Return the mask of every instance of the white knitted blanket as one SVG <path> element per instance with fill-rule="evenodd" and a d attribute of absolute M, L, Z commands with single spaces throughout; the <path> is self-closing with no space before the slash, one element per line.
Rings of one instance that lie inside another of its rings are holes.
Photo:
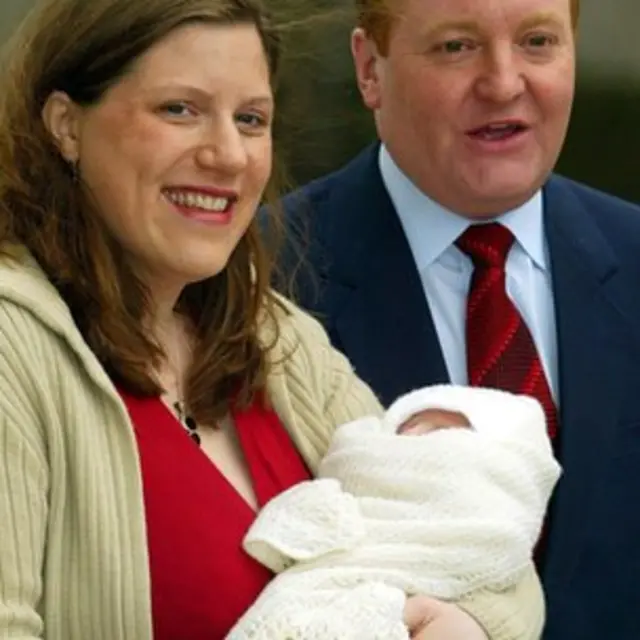
<path fill-rule="evenodd" d="M 420 593 L 453 601 L 480 588 L 500 590 L 516 583 L 529 563 L 550 494 L 560 472 L 547 437 L 544 415 L 536 400 L 499 391 L 450 386 L 439 386 L 414 391 L 395 402 L 383 419 L 365 418 L 340 427 L 319 470 L 319 479 L 298 485 L 266 504 L 243 542 L 248 553 L 279 574 L 227 636 L 227 640 L 409 640 L 402 618 L 406 594 Z M 411 415 L 429 407 L 465 413 L 474 428 L 447 429 L 424 435 L 396 435 L 397 428 Z"/>

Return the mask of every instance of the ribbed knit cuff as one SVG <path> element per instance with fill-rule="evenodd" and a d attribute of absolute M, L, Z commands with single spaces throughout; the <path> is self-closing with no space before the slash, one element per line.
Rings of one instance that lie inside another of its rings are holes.
<path fill-rule="evenodd" d="M 484 591 L 478 592 L 456 603 L 461 608 L 471 615 L 482 626 L 490 640 L 539 640 L 542 634 L 545 617 L 545 608 L 544 597 L 538 576 L 532 566 L 519 583 L 511 589 L 501 592 Z"/>

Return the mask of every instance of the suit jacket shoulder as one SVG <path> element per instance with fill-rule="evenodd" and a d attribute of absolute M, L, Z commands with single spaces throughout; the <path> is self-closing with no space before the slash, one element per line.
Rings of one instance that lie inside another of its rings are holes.
<path fill-rule="evenodd" d="M 557 263 L 565 259 L 566 247 L 571 247 L 582 259 L 585 270 L 601 276 L 602 280 L 606 280 L 608 275 L 614 276 L 613 289 L 620 304 L 640 322 L 640 296 L 636 293 L 640 285 L 640 206 L 566 178 L 553 175 L 545 188 L 545 214 L 546 234 L 550 245 L 551 261 Z"/>
<path fill-rule="evenodd" d="M 371 253 L 392 234 L 401 234 L 401 227 L 381 177 L 378 165 L 378 145 L 371 145 L 340 169 L 307 184 L 287 195 L 283 200 L 286 234 L 285 246 L 280 263 L 287 277 L 294 273 L 303 306 L 314 309 L 311 292 L 317 288 L 312 281 L 316 278 L 352 284 L 365 274 Z"/>
<path fill-rule="evenodd" d="M 547 189 L 565 189 L 571 192 L 574 196 L 595 218 L 605 235 L 615 237 L 622 233 L 627 234 L 631 230 L 636 237 L 626 237 L 630 242 L 637 242 L 640 231 L 640 205 L 630 202 L 608 193 L 559 175 L 553 175 L 549 182 Z"/>

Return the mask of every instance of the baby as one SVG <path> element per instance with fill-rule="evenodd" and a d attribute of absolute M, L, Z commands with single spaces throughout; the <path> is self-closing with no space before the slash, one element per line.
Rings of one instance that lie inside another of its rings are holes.
<path fill-rule="evenodd" d="M 398 399 L 381 418 L 367 417 L 339 427 L 314 480 L 299 484 L 265 505 L 243 542 L 248 553 L 278 574 L 228 636 L 226 640 L 283 640 L 291 638 L 331 640 L 409 640 L 402 614 L 407 595 L 420 594 L 455 601 L 481 589 L 504 590 L 517 582 L 530 563 L 532 551 L 540 531 L 548 500 L 560 473 L 547 436 L 544 414 L 536 400 L 495 390 L 450 386 L 437 386 L 415 391 Z M 429 433 L 428 439 L 407 437 Z"/>
<path fill-rule="evenodd" d="M 437 430 L 449 428 L 471 428 L 472 426 L 467 416 L 459 412 L 432 408 L 433 409 L 425 409 L 413 415 L 398 427 L 397 432 L 400 435 L 423 435 Z"/>

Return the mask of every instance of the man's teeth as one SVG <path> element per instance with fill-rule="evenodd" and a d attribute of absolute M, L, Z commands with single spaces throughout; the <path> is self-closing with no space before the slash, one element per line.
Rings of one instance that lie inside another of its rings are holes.
<path fill-rule="evenodd" d="M 485 127 L 479 131 L 479 135 L 487 139 L 499 139 L 503 137 L 508 134 L 515 133 L 518 129 L 518 125 L 508 124 L 496 124 L 494 125 L 489 125 Z"/>
<path fill-rule="evenodd" d="M 167 198 L 172 202 L 179 205 L 198 208 L 209 211 L 220 212 L 225 211 L 229 205 L 229 198 L 215 197 L 193 192 L 173 192 L 166 192 Z"/>

